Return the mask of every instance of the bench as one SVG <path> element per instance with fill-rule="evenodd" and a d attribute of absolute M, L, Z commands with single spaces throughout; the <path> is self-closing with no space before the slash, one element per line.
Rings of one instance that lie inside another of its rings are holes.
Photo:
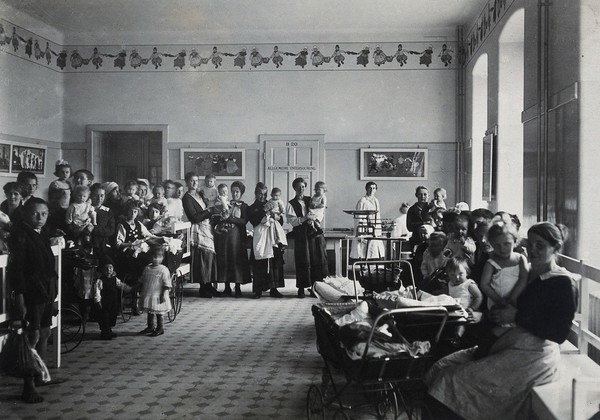
<path fill-rule="evenodd" d="M 600 398 L 600 366 L 586 355 L 578 354 L 575 346 L 567 342 L 561 345 L 561 358 L 559 366 L 559 379 L 551 383 L 534 387 L 532 391 L 532 410 L 536 418 L 540 420 L 554 419 L 561 420 L 569 420 L 588 419 L 599 410 Z M 574 397 L 574 385 L 576 391 Z"/>

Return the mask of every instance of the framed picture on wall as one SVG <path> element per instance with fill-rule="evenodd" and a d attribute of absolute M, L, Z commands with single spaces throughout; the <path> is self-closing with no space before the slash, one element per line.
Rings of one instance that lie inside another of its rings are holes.
<path fill-rule="evenodd" d="M 181 149 L 181 178 L 183 179 L 187 172 L 193 171 L 199 176 L 201 180 L 207 175 L 212 174 L 216 176 L 217 180 L 232 180 L 245 178 L 246 169 L 245 150 L 241 149 Z"/>
<path fill-rule="evenodd" d="M 10 172 L 16 174 L 22 171 L 29 171 L 39 176 L 43 176 L 45 173 L 46 159 L 46 146 L 40 146 L 32 147 L 34 146 L 17 145 L 13 144 L 11 154 L 12 155 Z"/>
<path fill-rule="evenodd" d="M 383 149 L 368 148 L 364 149 L 360 149 L 360 180 L 427 180 L 428 172 L 428 150 L 420 148 L 410 149 L 381 148 Z"/>
<path fill-rule="evenodd" d="M 0 143 L 0 173 L 9 173 L 10 169 L 11 151 L 11 145 L 6 143 Z"/>

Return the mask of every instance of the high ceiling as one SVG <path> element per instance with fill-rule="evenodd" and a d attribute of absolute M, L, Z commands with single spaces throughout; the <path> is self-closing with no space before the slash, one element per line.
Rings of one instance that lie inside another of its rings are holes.
<path fill-rule="evenodd" d="M 393 40 L 400 36 L 406 37 L 412 34 L 418 39 L 455 37 L 456 25 L 468 25 L 481 11 L 487 0 L 239 0 L 0 0 L 0 10 L 6 19 L 11 20 L 2 6 L 7 5 L 15 11 L 25 13 L 58 30 L 64 35 L 65 43 L 136 42 L 143 35 L 145 40 L 175 42 L 198 42 L 198 37 L 207 42 L 268 42 L 274 39 L 281 41 L 346 41 Z"/>

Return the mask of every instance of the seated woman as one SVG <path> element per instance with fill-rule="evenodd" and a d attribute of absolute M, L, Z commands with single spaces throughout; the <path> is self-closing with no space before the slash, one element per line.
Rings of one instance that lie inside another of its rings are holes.
<path fill-rule="evenodd" d="M 476 347 L 454 353 L 440 360 L 431 368 L 426 377 L 430 395 L 439 402 L 437 418 L 446 418 L 450 413 L 441 413 L 448 408 L 464 418 L 491 419 L 500 419 L 528 418 L 530 391 L 535 386 L 551 382 L 557 374 L 557 363 L 560 356 L 558 344 L 564 342 L 568 336 L 576 307 L 577 292 L 574 288 L 573 275 L 556 263 L 556 257 L 566 238 L 564 227 L 541 221 L 529 229 L 527 247 L 531 264 L 528 284 L 517 300 L 516 307 L 509 304 L 489 311 L 491 320 L 497 324 L 516 323 L 516 327 L 510 329 L 495 341 L 486 355 L 476 354 Z"/>

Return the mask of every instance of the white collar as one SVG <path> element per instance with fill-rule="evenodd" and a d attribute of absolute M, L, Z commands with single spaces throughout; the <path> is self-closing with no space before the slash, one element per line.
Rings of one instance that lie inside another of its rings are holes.
<path fill-rule="evenodd" d="M 559 266 L 557 266 L 557 267 L 539 275 L 540 280 L 546 280 L 553 277 L 563 275 L 563 276 L 567 276 L 573 278 L 575 275 L 563 267 Z"/>

